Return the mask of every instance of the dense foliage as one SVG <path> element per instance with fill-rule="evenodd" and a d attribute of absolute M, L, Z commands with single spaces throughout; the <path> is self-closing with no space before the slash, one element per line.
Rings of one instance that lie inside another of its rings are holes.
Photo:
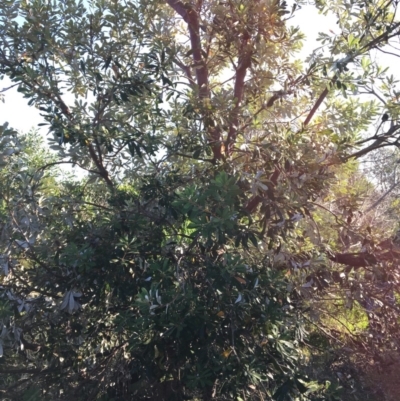
<path fill-rule="evenodd" d="M 395 20 L 396 1 L 318 1 L 315 5 L 323 14 L 329 10 L 337 16 L 339 35 L 320 34 L 321 47 L 303 63 L 295 59 L 304 35 L 289 22 L 302 2 L 258 1 L 146 1 L 2 0 L 0 7 L 0 75 L 8 77 L 32 106 L 39 108 L 53 153 L 40 144 L 40 135 L 21 135 L 5 124 L 0 131 L 0 260 L 2 272 L 0 292 L 0 387 L 3 399 L 18 400 L 212 400 L 341 400 L 338 385 L 311 371 L 312 355 L 322 351 L 336 352 L 344 342 L 344 332 L 334 329 L 333 320 L 346 327 L 352 340 L 346 344 L 373 352 L 397 348 L 397 253 L 391 237 L 396 228 L 395 213 L 373 218 L 364 205 L 367 194 L 370 207 L 383 195 L 358 171 L 355 160 L 377 149 L 397 144 L 398 116 L 396 81 L 373 61 L 373 52 L 387 47 L 400 35 L 400 23 Z M 58 167 L 65 163 L 86 174 L 62 174 Z M 363 91 L 384 101 L 362 100 Z M 378 121 L 375 134 L 363 135 Z"/>

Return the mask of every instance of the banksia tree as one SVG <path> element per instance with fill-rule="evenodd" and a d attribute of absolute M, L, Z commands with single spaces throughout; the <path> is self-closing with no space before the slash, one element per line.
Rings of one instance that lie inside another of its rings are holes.
<path fill-rule="evenodd" d="M 400 26 L 394 17 L 397 3 L 319 2 L 315 6 L 323 12 L 331 7 L 337 15 L 341 36 L 320 35 L 328 54 L 314 53 L 305 65 L 295 59 L 303 38 L 300 29 L 289 24 L 299 5 L 276 1 L 92 1 L 4 1 L 0 7 L 0 72 L 24 95 L 29 105 L 39 109 L 53 154 L 36 150 L 31 136 L 23 137 L 4 124 L 1 134 L 1 288 L 1 386 L 5 399 L 59 400 L 184 400 L 334 399 L 335 386 L 307 376 L 305 352 L 310 346 L 308 333 L 315 330 L 326 342 L 335 339 L 315 316 L 312 304 L 328 293 L 341 295 L 345 305 L 369 309 L 366 301 L 390 303 L 389 337 L 396 326 L 395 304 L 363 283 L 389 282 L 392 294 L 398 282 L 393 263 L 398 255 L 380 245 L 373 228 L 360 225 L 356 228 L 367 247 L 350 250 L 339 245 L 340 232 L 351 229 L 360 199 L 354 192 L 338 201 L 336 218 L 323 204 L 336 196 L 332 191 L 342 169 L 356 169 L 354 160 L 375 149 L 397 143 L 397 109 L 393 80 L 387 79 L 381 88 L 373 87 L 386 73 L 372 62 L 370 52 L 381 49 L 399 35 Z M 384 107 L 391 113 L 372 137 L 361 136 L 378 118 L 382 105 L 353 96 L 364 89 L 376 93 L 378 89 L 388 95 Z M 59 176 L 58 164 L 68 164 L 84 172 L 80 179 Z"/>

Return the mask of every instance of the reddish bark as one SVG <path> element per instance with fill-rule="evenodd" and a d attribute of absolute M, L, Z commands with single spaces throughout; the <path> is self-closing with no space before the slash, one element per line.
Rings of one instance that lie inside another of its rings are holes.
<path fill-rule="evenodd" d="M 336 74 L 332 79 L 330 83 L 324 90 L 320 95 L 319 97 L 310 111 L 306 118 L 304 122 L 304 126 L 307 126 L 313 117 L 314 115 L 325 99 L 329 92 L 330 87 L 332 87 L 336 82 L 338 77 Z"/>
<path fill-rule="evenodd" d="M 248 32 L 244 32 L 243 35 L 240 52 L 238 66 L 236 69 L 235 83 L 234 90 L 234 98 L 235 104 L 229 129 L 227 141 L 227 146 L 228 154 L 232 154 L 237 135 L 239 122 L 239 114 L 241 103 L 243 99 L 244 91 L 244 83 L 246 75 L 248 69 L 251 65 L 251 61 L 252 51 L 251 46 L 249 42 L 250 36 Z"/>
<path fill-rule="evenodd" d="M 179 0 L 166 0 L 169 5 L 177 12 L 187 24 L 189 32 L 192 53 L 194 68 L 195 66 L 196 80 L 200 100 L 206 99 L 210 99 L 209 80 L 209 74 L 206 61 L 203 57 L 200 32 L 200 24 L 198 12 L 192 5 L 183 2 Z M 205 114 L 204 122 L 207 128 L 209 137 L 209 143 L 212 149 L 215 161 L 216 160 L 222 159 L 220 129 L 213 126 L 211 117 Z M 184 68 L 186 75 L 188 74 L 187 68 Z"/>
<path fill-rule="evenodd" d="M 196 74 L 196 76 L 199 93 L 200 98 L 205 98 L 209 96 L 208 69 L 202 55 L 202 50 L 200 32 L 200 26 L 198 12 L 186 2 L 185 4 L 178 0 L 167 0 L 167 2 L 183 19 L 187 23 L 190 37 L 191 47 Z"/>

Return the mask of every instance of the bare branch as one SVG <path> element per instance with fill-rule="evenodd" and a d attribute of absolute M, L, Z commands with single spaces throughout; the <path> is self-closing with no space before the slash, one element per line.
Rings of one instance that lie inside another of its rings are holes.
<path fill-rule="evenodd" d="M 376 137 L 372 137 L 366 140 L 359 142 L 361 143 L 365 143 L 363 142 L 375 139 L 374 143 L 363 149 L 347 157 L 347 161 L 348 160 L 352 158 L 359 158 L 363 156 L 372 151 L 382 147 L 393 145 L 392 141 L 391 143 L 387 141 L 392 138 L 396 131 L 400 129 L 400 125 L 394 125 L 384 134 L 380 136 Z M 398 139 L 396 139 L 397 143 Z"/>

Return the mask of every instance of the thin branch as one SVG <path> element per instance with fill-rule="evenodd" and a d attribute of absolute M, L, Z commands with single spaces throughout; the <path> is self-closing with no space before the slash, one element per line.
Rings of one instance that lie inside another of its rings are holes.
<path fill-rule="evenodd" d="M 176 58 L 173 61 L 176 65 L 182 69 L 186 76 L 189 82 L 191 87 L 192 87 L 197 84 L 196 83 L 193 77 L 191 72 L 190 67 L 187 66 L 182 62 Z"/>
<path fill-rule="evenodd" d="M 397 183 L 396 181 L 383 195 L 366 210 L 365 213 L 367 213 L 376 208 L 394 189 L 395 187 L 399 185 L 398 181 Z"/>
<path fill-rule="evenodd" d="M 76 165 L 80 168 L 88 172 L 93 173 L 98 173 L 97 171 L 88 169 L 82 166 L 78 163 L 74 161 L 59 161 L 55 162 L 52 162 L 40 167 L 36 170 L 36 173 L 42 170 L 52 167 L 56 165 L 65 164 L 71 164 Z"/>
<path fill-rule="evenodd" d="M 352 55 L 348 55 L 343 62 L 344 63 L 352 62 L 358 56 L 365 52 L 373 49 L 379 44 L 384 41 L 386 41 L 395 36 L 398 35 L 398 31 L 390 35 L 388 33 L 395 31 L 400 25 L 400 21 L 391 27 L 384 33 L 375 38 L 365 45 Z M 304 126 L 307 126 L 325 99 L 329 92 L 330 88 L 334 86 L 339 76 L 339 72 L 336 72 L 329 83 L 321 94 L 312 108 L 304 122 Z"/>
<path fill-rule="evenodd" d="M 378 94 L 371 88 L 371 89 L 367 87 L 365 92 L 361 92 L 361 91 L 358 93 L 363 94 L 374 95 L 376 97 L 385 105 L 388 103 Z"/>
<path fill-rule="evenodd" d="M 1 93 L 8 91 L 8 90 L 13 88 L 19 85 L 19 83 L 15 83 L 17 84 L 14 84 L 6 88 L 1 89 L 0 92 Z"/>
<path fill-rule="evenodd" d="M 325 329 L 318 325 L 310 319 L 308 318 L 303 314 L 302 313 L 303 318 L 309 322 L 310 324 L 314 325 L 314 326 L 328 337 L 335 341 L 340 343 L 343 345 L 345 344 L 337 338 L 333 336 L 325 330 Z"/>
<path fill-rule="evenodd" d="M 358 340 L 358 336 L 351 332 L 351 331 L 348 326 L 339 319 L 332 314 L 325 310 L 323 310 L 322 313 L 328 316 L 334 320 L 342 326 L 343 326 L 350 336 Z"/>
<path fill-rule="evenodd" d="M 376 137 L 376 139 L 374 143 L 363 149 L 347 157 L 346 160 L 348 160 L 352 158 L 356 159 L 361 157 L 372 151 L 382 147 L 387 146 L 393 145 L 393 143 L 387 141 L 392 138 L 396 131 L 400 129 L 400 125 L 394 125 L 384 134 L 378 137 Z M 375 138 L 372 137 L 368 139 L 369 140 L 375 139 Z M 362 141 L 360 142 L 362 143 L 364 142 L 368 140 L 366 140 Z"/>
<path fill-rule="evenodd" d="M 198 157 L 196 157 L 196 158 L 190 155 L 185 154 L 178 152 L 174 152 L 173 156 L 174 155 L 180 156 L 182 157 L 191 159 L 196 160 L 207 162 L 211 162 L 214 160 L 212 159 L 206 159 Z"/>
<path fill-rule="evenodd" d="M 62 112 L 65 117 L 72 123 L 73 117 L 71 111 L 61 97 L 60 93 L 54 93 L 50 90 L 46 90 L 42 91 L 37 89 L 34 84 L 40 88 L 41 86 L 37 81 L 33 81 L 33 84 L 21 78 L 21 83 L 27 85 L 31 90 L 52 101 Z M 110 188 L 114 188 L 114 185 L 110 178 L 106 169 L 99 159 L 100 156 L 96 154 L 93 144 L 87 145 L 89 152 L 91 158 L 95 164 L 98 170 L 96 173 L 102 177 Z M 11 68 L 15 68 L 15 66 L 10 62 L 6 60 L 2 60 L 3 64 L 4 64 Z"/>
<path fill-rule="evenodd" d="M 372 50 L 376 46 L 382 41 L 388 40 L 393 37 L 397 36 L 399 32 L 396 32 L 390 35 L 388 34 L 392 32 L 400 26 L 400 22 L 396 22 L 392 27 L 390 27 L 383 33 L 362 47 L 359 51 L 357 55 L 361 54 L 363 51 L 367 51 Z"/>
<path fill-rule="evenodd" d="M 400 54 L 397 54 L 392 52 L 386 51 L 380 48 L 377 49 L 377 50 L 385 54 L 392 55 L 396 57 L 400 57 Z"/>

